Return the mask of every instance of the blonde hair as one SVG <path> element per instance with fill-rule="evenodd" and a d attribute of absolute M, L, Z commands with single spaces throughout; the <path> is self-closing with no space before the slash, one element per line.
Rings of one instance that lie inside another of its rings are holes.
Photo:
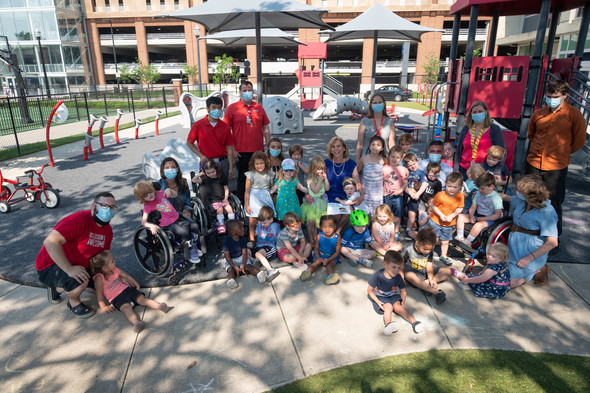
<path fill-rule="evenodd" d="M 493 255 L 497 257 L 502 261 L 507 261 L 509 257 L 509 251 L 507 246 L 502 243 L 496 242 L 498 243 L 494 243 L 489 246 L 486 252 Z"/>
<path fill-rule="evenodd" d="M 471 105 L 467 115 L 465 119 L 464 126 L 465 126 L 469 129 L 472 127 L 474 123 L 472 119 L 472 110 L 477 106 L 481 106 L 484 108 L 485 112 L 485 118 L 482 125 L 482 129 L 486 129 L 490 127 L 492 124 L 492 120 L 489 113 L 489 110 L 485 102 L 481 101 L 476 101 Z"/>
<path fill-rule="evenodd" d="M 475 180 L 481 175 L 487 171 L 479 164 L 475 163 L 468 168 L 466 172 L 468 176 L 470 175 L 471 180 Z"/>
<path fill-rule="evenodd" d="M 286 226 L 292 225 L 299 222 L 302 222 L 301 218 L 296 213 L 292 212 L 288 212 L 283 217 L 282 223 Z"/>
<path fill-rule="evenodd" d="M 326 165 L 324 159 L 320 156 L 315 156 L 311 159 L 310 163 L 309 172 L 309 178 L 314 180 L 312 181 L 317 181 L 317 172 L 318 170 L 322 170 L 326 171 Z"/>
<path fill-rule="evenodd" d="M 153 182 L 145 181 L 147 180 L 142 180 L 137 183 L 134 187 L 134 196 L 139 202 L 143 204 L 146 203 L 145 196 L 149 193 L 156 193 L 156 191 L 152 183 Z"/>
<path fill-rule="evenodd" d="M 400 145 L 404 143 L 406 143 L 412 145 L 413 145 L 413 137 L 411 134 L 407 133 L 404 133 L 398 136 L 398 144 Z"/>
<path fill-rule="evenodd" d="M 342 138 L 338 136 L 334 136 L 329 142 L 327 146 L 327 150 L 328 158 L 333 161 L 333 154 L 331 153 L 331 149 L 334 143 L 338 141 L 342 144 L 344 149 L 343 158 L 345 160 L 348 158 L 349 152 L 348 148 L 343 138 Z"/>
<path fill-rule="evenodd" d="M 546 207 L 545 202 L 550 198 L 550 194 L 543 181 L 539 175 L 530 174 L 518 178 L 516 182 L 525 198 L 527 203 L 535 208 L 541 209 Z"/>
<path fill-rule="evenodd" d="M 382 213 L 388 215 L 389 219 L 387 223 L 388 224 L 390 224 L 394 222 L 395 218 L 391 209 L 387 204 L 380 204 L 376 209 L 372 219 L 373 222 L 377 222 L 377 216 Z"/>
<path fill-rule="evenodd" d="M 90 258 L 90 270 L 93 275 L 100 274 L 98 273 L 103 273 L 102 269 L 106 266 L 108 262 L 107 260 L 108 256 L 112 256 L 111 250 L 105 250 L 95 255 Z"/>
<path fill-rule="evenodd" d="M 487 153 L 487 157 L 496 160 L 500 161 L 504 159 L 506 155 L 506 149 L 502 147 L 497 145 L 493 145 L 488 149 Z"/>

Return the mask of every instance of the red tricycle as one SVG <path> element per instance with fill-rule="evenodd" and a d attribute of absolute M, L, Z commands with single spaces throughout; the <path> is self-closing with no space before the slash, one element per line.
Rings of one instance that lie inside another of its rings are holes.
<path fill-rule="evenodd" d="M 21 179 L 20 177 L 15 180 L 5 179 L 0 170 L 0 213 L 8 213 L 12 205 L 25 200 L 31 202 L 37 201 L 46 207 L 51 209 L 57 207 L 60 202 L 59 192 L 51 188 L 51 184 L 44 181 L 41 175 L 46 165 L 43 165 L 39 172 L 32 169 L 24 172 L 28 178 L 28 182 Z M 25 195 L 18 197 L 14 196 L 20 191 Z M 12 191 L 9 185 L 15 188 Z M 36 174 L 36 183 L 34 178 Z"/>

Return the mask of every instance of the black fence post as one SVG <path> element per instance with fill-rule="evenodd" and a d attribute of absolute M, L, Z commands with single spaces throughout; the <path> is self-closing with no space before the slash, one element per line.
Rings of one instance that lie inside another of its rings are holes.
<path fill-rule="evenodd" d="M 150 93 L 149 86 L 147 90 L 146 88 L 146 95 L 147 105 L 148 109 L 152 109 L 150 107 Z"/>
<path fill-rule="evenodd" d="M 134 123 L 136 119 L 135 113 L 134 100 L 133 96 L 133 92 L 132 90 L 130 91 L 131 103 L 132 108 Z"/>
<path fill-rule="evenodd" d="M 131 107 L 129 93 L 129 89 L 126 90 L 126 91 L 128 106 L 128 112 L 131 112 Z"/>
<path fill-rule="evenodd" d="M 103 97 L 104 97 L 105 113 L 107 117 L 108 115 L 108 107 L 107 103 L 106 92 L 105 92 Z"/>
<path fill-rule="evenodd" d="M 10 115 L 12 125 L 14 133 L 17 149 L 19 155 L 21 154 L 20 149 L 20 147 L 18 139 L 16 127 L 13 114 L 9 97 L 6 97 Z"/>
<path fill-rule="evenodd" d="M 80 118 L 79 108 L 78 106 L 77 95 L 73 95 L 75 103 L 77 115 L 78 121 L 82 120 Z"/>
<path fill-rule="evenodd" d="M 165 87 L 162 87 L 163 100 L 165 108 L 166 116 L 168 116 L 167 105 L 166 94 Z"/>
<path fill-rule="evenodd" d="M 37 101 L 40 115 L 41 125 L 42 127 L 44 123 L 44 122 L 42 110 L 40 100 L 40 98 L 37 98 Z"/>
<path fill-rule="evenodd" d="M 84 94 L 84 98 L 85 104 L 87 115 L 87 120 L 90 121 L 90 117 L 88 105 L 87 94 L 86 92 L 82 93 Z"/>

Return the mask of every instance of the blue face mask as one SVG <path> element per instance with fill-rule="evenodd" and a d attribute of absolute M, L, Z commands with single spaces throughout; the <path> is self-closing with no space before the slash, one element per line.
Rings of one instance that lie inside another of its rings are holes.
<path fill-rule="evenodd" d="M 561 98 L 552 98 L 546 97 L 545 101 L 550 108 L 557 108 L 561 103 Z"/>
<path fill-rule="evenodd" d="M 106 208 L 102 206 L 99 206 L 98 211 L 95 216 L 101 221 L 107 223 L 113 218 L 115 214 L 113 210 L 109 208 Z"/>
<path fill-rule="evenodd" d="M 242 93 L 242 97 L 244 101 L 248 102 L 252 100 L 253 98 L 253 92 L 251 91 L 245 91 L 243 92 Z"/>
<path fill-rule="evenodd" d="M 485 112 L 481 112 L 483 113 L 472 114 L 472 120 L 476 123 L 482 123 L 485 119 Z"/>
<path fill-rule="evenodd" d="M 436 154 L 430 153 L 428 157 L 431 162 L 440 162 L 442 155 L 440 154 Z"/>
<path fill-rule="evenodd" d="M 278 157 L 280 155 L 281 151 L 282 150 L 273 149 L 269 149 L 270 154 L 274 157 Z"/>
<path fill-rule="evenodd" d="M 384 108 L 384 104 L 382 103 L 378 103 L 380 104 L 373 104 L 372 107 L 374 112 L 376 113 L 380 113 L 382 112 Z"/>
<path fill-rule="evenodd" d="M 167 179 L 171 180 L 175 179 L 178 173 L 177 169 L 173 168 L 174 169 L 166 169 L 164 170 L 164 174 Z"/>
<path fill-rule="evenodd" d="M 522 194 L 520 192 L 516 191 L 516 197 L 521 200 L 524 201 L 526 201 L 526 197 Z"/>
<path fill-rule="evenodd" d="M 217 109 L 214 109 L 210 111 L 210 114 L 213 119 L 218 119 L 222 117 L 223 113 L 221 110 Z"/>

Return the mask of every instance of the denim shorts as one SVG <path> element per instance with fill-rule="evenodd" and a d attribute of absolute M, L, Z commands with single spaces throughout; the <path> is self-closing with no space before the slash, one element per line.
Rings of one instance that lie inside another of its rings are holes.
<path fill-rule="evenodd" d="M 398 294 L 394 294 L 396 295 L 386 297 L 377 295 L 378 300 L 386 304 L 388 303 L 393 305 L 397 302 L 400 301 L 401 303 L 401 296 Z M 378 304 L 374 302 L 372 298 L 368 296 L 371 301 L 372 304 L 374 309 L 377 314 L 382 315 L 384 314 L 384 311 L 380 308 Z"/>
<path fill-rule="evenodd" d="M 389 206 L 391 209 L 395 217 L 402 217 L 403 207 L 403 196 L 401 195 L 393 195 L 385 196 L 384 194 L 383 199 L 383 203 Z"/>
<path fill-rule="evenodd" d="M 453 232 L 454 226 L 442 226 L 436 223 L 431 219 L 430 218 L 427 225 L 431 227 L 434 231 L 439 239 L 439 240 L 444 241 L 449 241 L 453 239 Z"/>

